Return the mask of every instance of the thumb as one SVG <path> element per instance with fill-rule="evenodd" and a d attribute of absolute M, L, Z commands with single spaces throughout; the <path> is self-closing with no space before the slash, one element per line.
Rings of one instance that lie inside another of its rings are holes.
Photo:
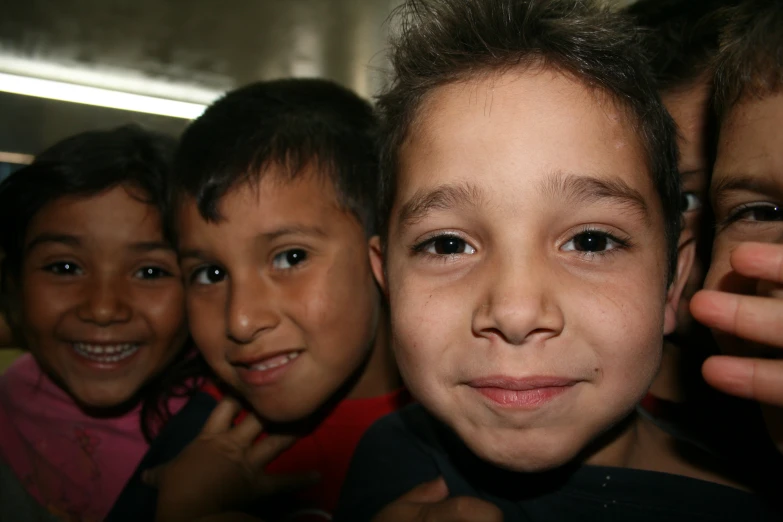
<path fill-rule="evenodd" d="M 443 501 L 448 495 L 448 488 L 443 477 L 438 477 L 437 479 L 420 484 L 406 493 L 397 500 L 401 501 L 415 503 L 433 503 Z"/>

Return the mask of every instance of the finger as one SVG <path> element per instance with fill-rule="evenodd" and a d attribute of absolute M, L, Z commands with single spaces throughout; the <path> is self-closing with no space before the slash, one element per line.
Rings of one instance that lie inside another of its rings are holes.
<path fill-rule="evenodd" d="M 471 497 L 456 497 L 434 504 L 430 504 L 425 510 L 424 520 L 442 522 L 503 522 L 503 517 L 502 513 L 498 507 L 490 503 L 480 499 Z"/>
<path fill-rule="evenodd" d="M 156 488 L 159 486 L 160 479 L 164 466 L 159 466 L 142 471 L 141 478 L 142 482 L 147 485 Z"/>
<path fill-rule="evenodd" d="M 235 427 L 230 432 L 230 437 L 239 445 L 244 446 L 248 446 L 256 440 L 263 430 L 263 425 L 256 415 L 252 413 L 248 413 L 244 419 Z"/>
<path fill-rule="evenodd" d="M 749 242 L 740 244 L 730 255 L 730 264 L 735 271 L 747 277 L 783 283 L 783 245 L 767 243 L 753 243 Z"/>
<path fill-rule="evenodd" d="M 263 469 L 267 465 L 283 452 L 292 446 L 298 439 L 296 436 L 275 435 L 271 435 L 254 444 L 248 451 L 247 456 L 248 462 L 255 467 Z"/>
<path fill-rule="evenodd" d="M 783 406 L 783 361 L 726 356 L 714 356 L 707 359 L 703 365 L 702 372 L 705 379 L 710 385 L 725 393 L 777 406 Z"/>
<path fill-rule="evenodd" d="M 233 420 L 241 410 L 241 406 L 238 401 L 230 397 L 226 397 L 217 405 L 208 418 L 203 427 L 201 433 L 205 435 L 212 435 L 225 432 L 231 427 Z"/>
<path fill-rule="evenodd" d="M 320 474 L 316 472 L 308 472 L 310 473 L 292 474 L 276 474 L 272 475 L 264 474 L 259 477 L 259 486 L 257 490 L 263 497 L 286 494 L 300 490 L 318 483 L 321 478 Z"/>
<path fill-rule="evenodd" d="M 444 500 L 448 495 L 448 488 L 443 478 L 441 477 L 434 480 L 420 484 L 397 499 L 397 502 L 426 503 L 434 503 Z"/>
<path fill-rule="evenodd" d="M 691 311 L 693 316 L 704 325 L 752 341 L 772 346 L 783 347 L 783 300 L 764 297 L 746 296 L 707 290 L 702 290 L 694 295 L 691 301 Z"/>

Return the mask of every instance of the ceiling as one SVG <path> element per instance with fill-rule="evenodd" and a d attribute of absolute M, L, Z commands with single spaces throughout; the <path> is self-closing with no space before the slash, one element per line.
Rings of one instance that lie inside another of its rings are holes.
<path fill-rule="evenodd" d="M 197 84 L 221 90 L 260 79 L 294 75 L 323 75 L 368 94 L 375 86 L 373 75 L 367 68 L 384 45 L 385 33 L 381 27 L 397 0 L 10 0 L 5 0 L 0 17 L 0 49 L 15 54 L 52 61 L 97 67 L 106 66 L 137 71 L 152 77 Z"/>
<path fill-rule="evenodd" d="M 190 86 L 217 93 L 260 79 L 290 76 L 321 76 L 333 79 L 369 97 L 383 82 L 385 21 L 398 0 L 5 0 L 0 10 L 0 54 L 30 66 L 29 75 L 52 64 L 65 67 L 66 77 L 87 73 L 106 77 L 134 75 L 137 80 L 151 79 L 163 83 Z M 0 93 L 0 150 L 34 154 L 63 136 L 90 128 L 114 126 L 131 120 L 162 130 L 178 133 L 187 121 L 17 95 Z"/>
<path fill-rule="evenodd" d="M 132 86 L 151 81 L 206 92 L 207 97 L 256 80 L 290 76 L 321 76 L 333 79 L 369 97 L 383 84 L 384 48 L 387 32 L 385 22 L 398 0 L 3 0 L 0 10 L 0 72 L 8 58 L 24 64 L 28 76 L 42 75 L 52 65 L 59 67 L 62 78 L 79 84 L 81 77 L 119 84 L 120 90 L 134 91 Z M 0 93 L 0 151 L 35 153 L 67 135 L 91 128 L 109 127 L 133 120 L 176 135 L 188 123 L 184 120 Z"/>

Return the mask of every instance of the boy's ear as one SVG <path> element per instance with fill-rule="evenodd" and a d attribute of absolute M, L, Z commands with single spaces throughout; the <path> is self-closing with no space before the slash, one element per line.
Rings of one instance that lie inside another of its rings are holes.
<path fill-rule="evenodd" d="M 384 295 L 388 297 L 388 290 L 387 288 L 383 252 L 380 237 L 376 235 L 370 238 L 369 243 L 369 254 L 371 266 L 374 276 Z"/>
<path fill-rule="evenodd" d="M 678 249 L 678 257 L 675 277 L 668 290 L 665 308 L 664 325 L 664 336 L 671 333 L 677 328 L 677 312 L 680 302 L 681 295 L 688 280 L 695 258 L 695 241 L 692 240 L 681 243 Z"/>

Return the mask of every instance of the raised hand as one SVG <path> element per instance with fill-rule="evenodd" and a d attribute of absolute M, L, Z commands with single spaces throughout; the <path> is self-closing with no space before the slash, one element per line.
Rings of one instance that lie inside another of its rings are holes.
<path fill-rule="evenodd" d="M 145 474 L 144 481 L 160 488 L 156 520 L 164 522 L 192 521 L 203 517 L 237 511 L 260 499 L 285 493 L 311 485 L 318 480 L 316 474 L 294 475 L 273 475 L 265 473 L 264 468 L 281 453 L 291 446 L 296 439 L 290 436 L 270 435 L 256 442 L 263 429 L 261 422 L 251 413 L 237 425 L 233 426 L 232 421 L 241 409 L 239 403 L 232 399 L 224 399 L 214 410 L 205 424 L 200 435 L 174 460 Z"/>
<path fill-rule="evenodd" d="M 756 279 L 756 295 L 742 295 L 710 290 L 702 290 L 691 299 L 691 311 L 695 318 L 715 331 L 720 336 L 732 336 L 746 342 L 730 344 L 735 347 L 732 354 L 711 357 L 705 363 L 702 370 L 705 380 L 714 387 L 729 394 L 757 401 L 765 405 L 764 413 L 770 433 L 779 448 L 783 450 L 783 274 L 783 245 L 760 243 L 742 243 L 731 253 L 730 261 L 733 272 L 742 277 Z"/>

